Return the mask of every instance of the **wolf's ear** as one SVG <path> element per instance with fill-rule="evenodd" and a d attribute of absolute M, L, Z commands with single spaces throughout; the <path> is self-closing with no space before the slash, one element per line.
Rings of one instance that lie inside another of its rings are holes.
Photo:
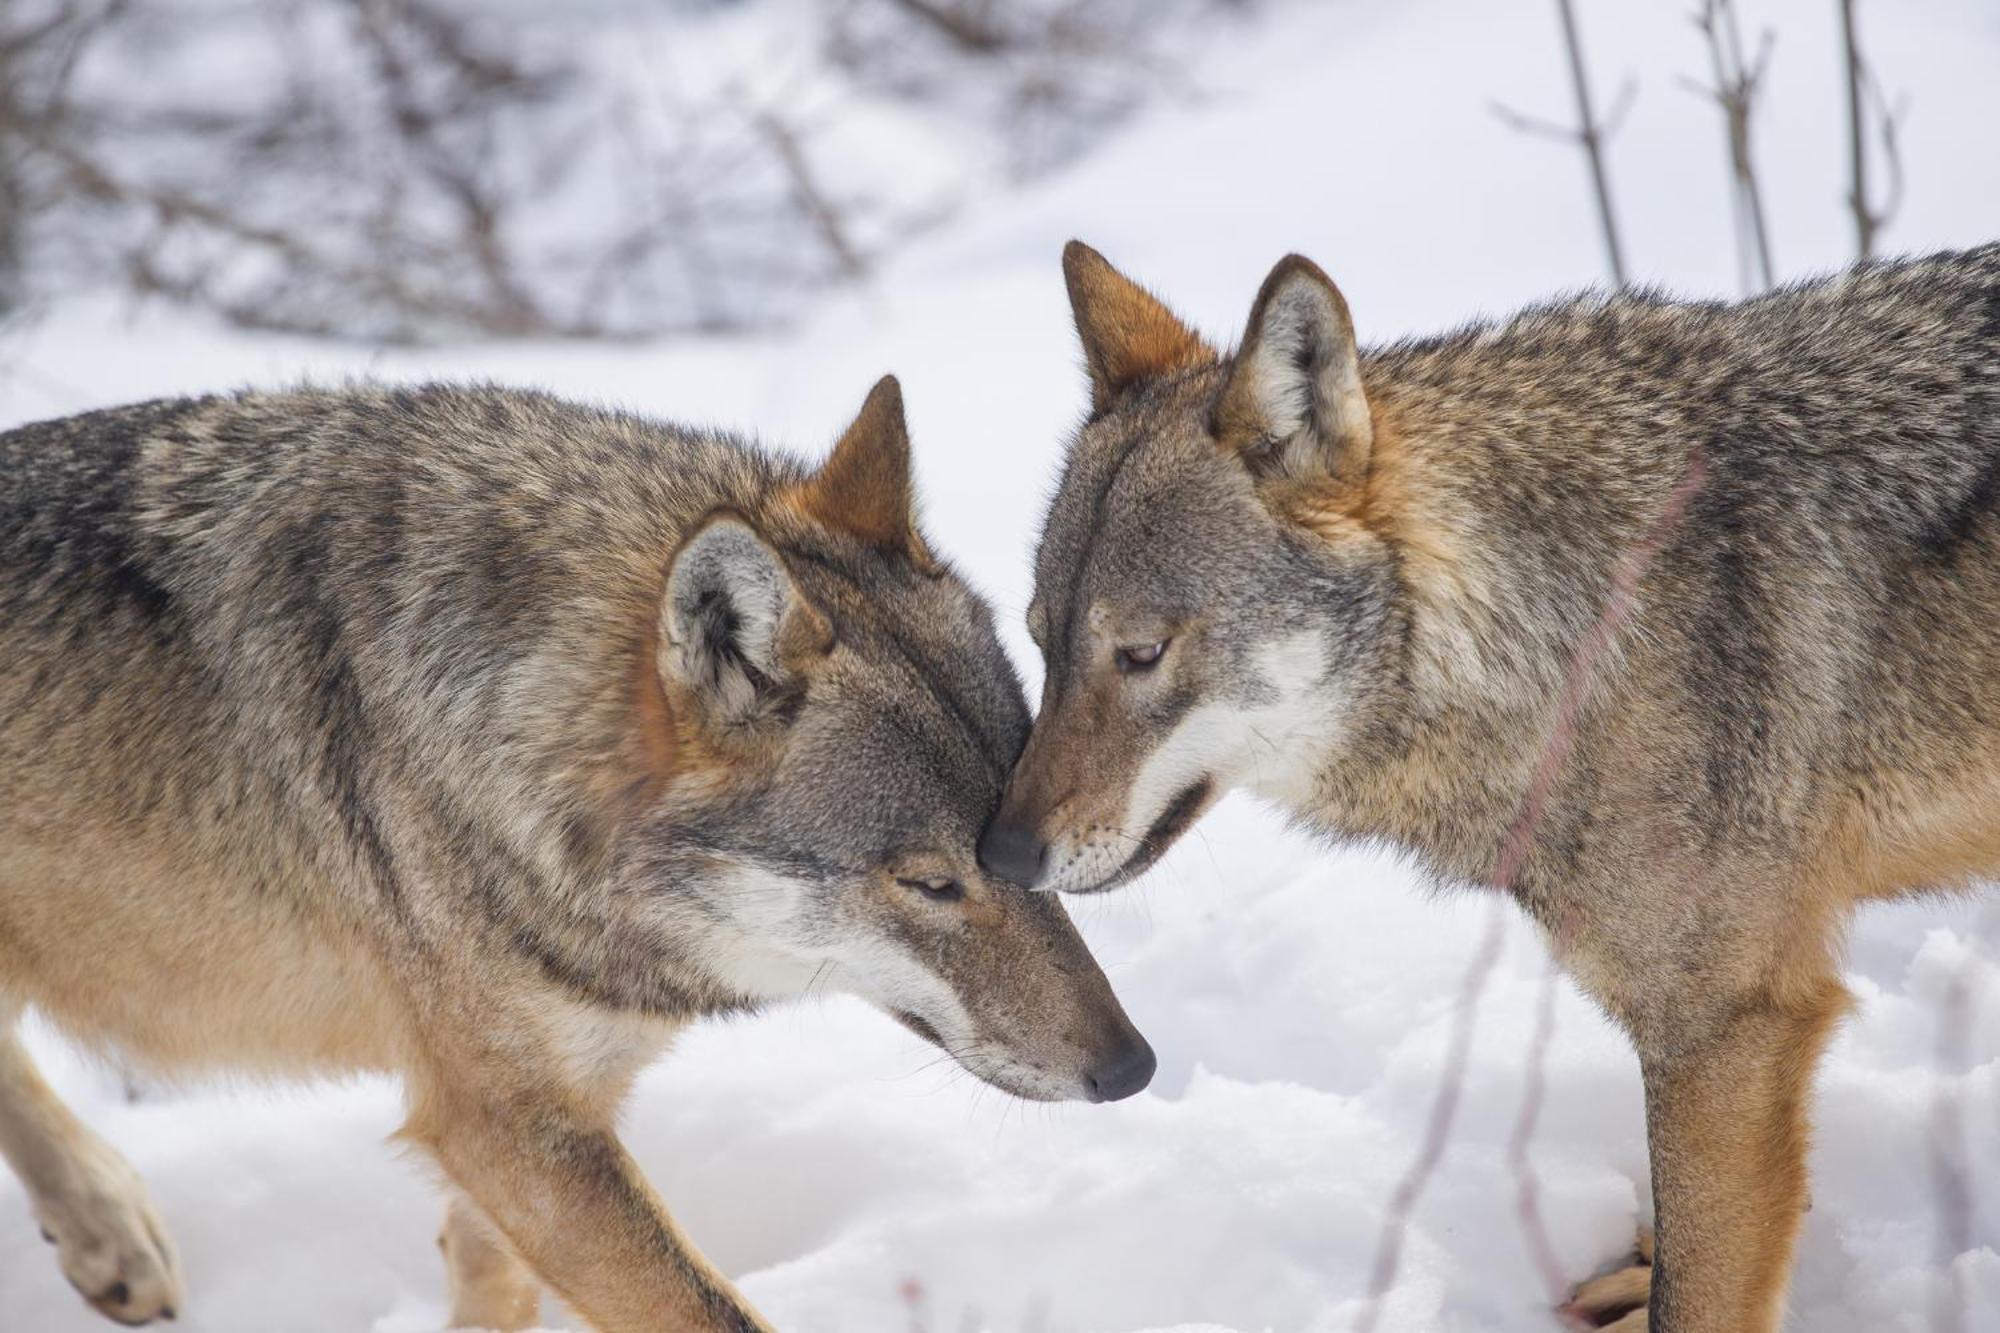
<path fill-rule="evenodd" d="M 1362 385 L 1352 321 L 1345 300 L 1328 276 L 1307 258 L 1294 254 L 1280 261 L 1266 279 L 1254 303 L 1243 342 L 1214 410 L 1213 431 L 1225 448 L 1241 454 L 1252 467 L 1302 479 L 1324 477 L 1356 482 L 1366 476 L 1373 439 L 1371 415 Z"/>
<path fill-rule="evenodd" d="M 670 564 L 660 613 L 658 663 L 663 680 L 698 697 L 711 716 L 726 723 L 749 722 L 769 703 L 795 693 L 803 667 L 832 648 L 832 628 L 824 615 L 801 595 L 778 553 L 739 515 L 719 511 L 684 542 Z"/>
<path fill-rule="evenodd" d="M 1098 251 L 1074 239 L 1065 246 L 1062 259 L 1065 278 L 1091 384 L 1093 413 L 1102 413 L 1125 388 L 1138 381 L 1175 371 L 1215 363 L 1218 354 L 1151 294 L 1115 269 Z"/>
<path fill-rule="evenodd" d="M 796 501 L 816 522 L 883 550 L 906 555 L 924 573 L 934 575 L 942 572 L 915 527 L 910 441 L 899 382 L 893 375 L 884 375 L 871 390 L 854 422 L 848 427 L 819 471 L 796 492 Z"/>

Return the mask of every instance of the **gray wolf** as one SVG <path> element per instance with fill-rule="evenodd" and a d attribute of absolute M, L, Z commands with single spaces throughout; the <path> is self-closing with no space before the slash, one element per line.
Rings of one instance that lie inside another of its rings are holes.
<path fill-rule="evenodd" d="M 1154 1063 L 1059 906 L 980 872 L 972 848 L 1029 724 L 1023 699 L 981 603 L 918 533 L 899 388 L 886 378 L 817 472 L 733 438 L 493 388 L 364 388 L 157 402 L 25 427 L 0 437 L 0 1030 L 0 1136 L 67 1275 L 99 1311 L 130 1324 L 173 1315 L 183 1298 L 168 1234 L 128 1165 L 54 1098 L 11 1031 L 23 1006 L 154 1069 L 290 1076 L 389 1070 L 409 1088 L 404 1140 L 433 1159 L 451 1190 L 443 1237 L 456 1323 L 513 1330 L 532 1323 L 543 1284 L 607 1331 L 767 1327 L 681 1233 L 614 1136 L 613 1115 L 636 1072 L 686 1023 L 825 988 L 863 995 L 986 1081 L 1028 1098 L 1115 1099 L 1144 1086 Z"/>
<path fill-rule="evenodd" d="M 1753 1333 L 1776 1328 L 1806 1189 L 1807 1100 L 1816 1058 L 1849 1002 L 1836 967 L 1845 921 L 1859 902 L 1964 887 L 2000 872 L 2000 246 L 1855 269 L 1738 304 L 1677 302 L 1646 293 L 1568 299 L 1438 337 L 1361 350 L 1345 299 L 1320 269 L 1297 255 L 1278 263 L 1255 300 L 1241 344 L 1225 356 L 1087 246 L 1072 243 L 1063 260 L 1092 393 L 1041 537 L 1029 627 L 1047 663 L 1040 713 L 980 851 L 989 870 L 1035 888 L 1089 893 L 1140 872 L 1226 788 L 1249 788 L 1324 835 L 1393 844 L 1443 882 L 1489 885 L 1553 736 L 1565 745 L 1511 892 L 1575 979 L 1631 1035 L 1644 1081 L 1657 1231 L 1655 1261 L 1579 1291 L 1573 1312 L 1653 1333 Z M 1564 690 L 1630 550 L 1657 542 L 1622 623 L 1573 699 Z"/>

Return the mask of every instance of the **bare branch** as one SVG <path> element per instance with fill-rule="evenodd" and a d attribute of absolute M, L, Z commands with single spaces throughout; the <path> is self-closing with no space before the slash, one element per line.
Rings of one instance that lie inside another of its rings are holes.
<path fill-rule="evenodd" d="M 1941 999 L 1937 1034 L 1933 1052 L 1933 1085 L 1928 1147 L 1931 1187 L 1937 1213 L 1935 1256 L 1944 1274 L 1931 1299 L 1930 1326 L 1936 1333 L 1964 1333 L 1966 1308 L 1965 1274 L 1957 1259 L 1971 1249 L 1976 1200 L 1971 1177 L 1964 1110 L 1965 1071 L 1971 1056 L 1971 1035 L 1977 1010 L 1976 993 L 1990 978 L 1988 943 L 2000 914 L 1990 903 L 1979 915 L 1966 942 L 1966 953 L 1953 970 Z"/>
<path fill-rule="evenodd" d="M 1594 114 L 1571 0 L 1556 0 L 1562 24 L 1577 110 L 1577 124 L 1571 128 L 1524 114 L 1497 102 L 1489 104 L 1493 114 L 1512 129 L 1537 136 L 1575 143 L 1584 151 L 1591 179 L 1608 266 L 1618 288 L 1628 284 L 1603 158 L 1603 145 L 1627 111 L 1636 87 L 1628 77 L 1614 101 L 1612 114 L 1601 122 Z"/>
<path fill-rule="evenodd" d="M 1578 136 L 1587 157 L 1596 198 L 1607 259 L 1615 284 L 1621 288 L 1627 285 L 1627 276 L 1614 217 L 1607 174 L 1603 162 L 1602 129 L 1594 119 L 1572 0 L 1558 0 L 1558 8 L 1562 22 L 1578 113 Z"/>
<path fill-rule="evenodd" d="M 990 21 L 989 6 L 967 4 L 955 5 L 939 0 L 891 0 L 903 11 L 921 20 L 948 38 L 963 50 L 980 55 L 991 55 L 1008 49 L 1012 43 L 1007 33 Z"/>
<path fill-rule="evenodd" d="M 1874 255 L 1878 234 L 1899 209 L 1903 191 L 1903 172 L 1898 135 L 1905 107 L 1891 109 L 1860 48 L 1854 0 L 1840 0 L 1848 118 L 1850 185 L 1847 201 L 1855 225 L 1857 258 L 1865 260 Z M 1871 203 L 1868 147 L 1871 110 L 1889 176 L 1889 188 L 1884 202 L 1878 207 Z"/>
<path fill-rule="evenodd" d="M 1581 144 L 1584 136 L 1575 127 L 1529 115 L 1498 101 L 1489 101 L 1490 113 L 1511 129 L 1534 136 Z M 1607 142 L 1614 136 L 1636 97 L 1637 81 L 1629 76 L 1622 83 L 1610 109 L 1601 120 L 1598 132 L 1600 141 Z"/>
<path fill-rule="evenodd" d="M 1552 1305 L 1561 1303 L 1567 1294 L 1567 1283 L 1541 1213 L 1539 1183 L 1533 1167 L 1532 1144 L 1546 1093 L 1546 1063 L 1555 1028 L 1555 1011 L 1561 976 L 1561 965 L 1552 954 L 1545 971 L 1536 1008 L 1536 1022 L 1530 1046 L 1521 1105 L 1508 1146 L 1509 1169 L 1516 1182 L 1515 1213 Z"/>
<path fill-rule="evenodd" d="M 1638 85 L 1635 78 L 1629 75 L 1621 83 L 1620 87 L 1602 121 L 1600 135 L 1606 141 L 1615 136 L 1636 99 Z"/>
<path fill-rule="evenodd" d="M 764 111 L 755 115 L 754 122 L 787 172 L 795 200 L 801 211 L 810 221 L 845 277 L 856 277 L 865 271 L 866 264 L 851 242 L 839 212 L 819 185 L 796 133 L 772 112 Z"/>
<path fill-rule="evenodd" d="M 1856 33 L 1854 0 L 1840 0 L 1848 113 L 1850 164 L 1850 189 L 1848 201 L 1855 222 L 1857 256 L 1865 260 L 1873 255 L 1876 219 L 1870 210 L 1868 199 L 1866 137 L 1863 119 L 1863 66 Z"/>
<path fill-rule="evenodd" d="M 1870 73 L 1868 80 L 1868 88 L 1876 104 L 1878 132 L 1882 141 L 1884 160 L 1889 175 L 1889 185 L 1882 204 L 1872 211 L 1871 237 L 1885 227 L 1900 210 L 1905 186 L 1904 168 L 1900 145 L 1900 131 L 1909 111 L 1907 99 L 1901 101 L 1893 108 L 1887 105 L 1879 84 Z"/>
<path fill-rule="evenodd" d="M 1580 142 L 1580 136 L 1573 127 L 1532 116 L 1509 107 L 1502 103 L 1494 101 L 1489 103 L 1490 112 L 1510 128 L 1522 133 L 1572 143 Z"/>
<path fill-rule="evenodd" d="M 1356 1324 L 1356 1333 L 1373 1333 L 1398 1270 L 1405 1233 L 1416 1204 L 1444 1156 L 1464 1086 L 1481 997 L 1501 954 L 1509 905 L 1497 894 L 1489 905 L 1488 919 L 1478 948 L 1468 968 L 1455 1005 L 1451 1040 L 1443 1073 L 1427 1121 L 1420 1151 L 1393 1193 L 1370 1271 L 1369 1302 Z"/>
<path fill-rule="evenodd" d="M 127 0 L 105 0 L 92 6 L 53 5 L 46 17 L 10 29 L 0 20 L 0 312 L 14 308 L 27 299 L 28 218 L 47 204 L 30 168 L 35 140 L 67 132 L 73 116 L 70 93 L 74 73 L 83 51 L 125 9 Z M 20 11 L 0 6 L 0 17 L 14 18 Z"/>
<path fill-rule="evenodd" d="M 1746 63 L 1733 0 L 1704 0 L 1691 20 L 1703 35 L 1709 53 L 1713 83 L 1707 86 L 1689 83 L 1689 87 L 1712 99 L 1722 111 L 1727 152 L 1733 181 L 1740 276 L 1746 291 L 1752 286 L 1749 273 L 1753 257 L 1764 290 L 1775 285 L 1774 269 L 1761 189 L 1751 150 L 1751 124 L 1758 87 L 1770 61 L 1774 38 L 1768 30 L 1762 34 L 1755 60 Z"/>
<path fill-rule="evenodd" d="M 619 336 L 747 327 L 777 321 L 804 290 L 864 273 L 874 251 L 935 221 L 952 202 L 943 192 L 857 189 L 815 150 L 826 81 L 792 96 L 759 73 L 754 96 L 705 80 L 660 79 L 657 59 L 634 59 L 629 81 L 595 42 L 525 44 L 514 28 L 467 0 L 293 0 L 282 6 L 198 5 L 171 27 L 133 0 L 0 0 L 0 304 L 108 278 L 255 326 L 382 341 L 504 336 Z M 994 0 L 854 0 L 828 9 L 829 49 L 867 93 L 930 99 L 985 118 L 1021 175 L 1053 166 L 1143 97 L 1185 83 L 1148 38 L 1155 16 L 1142 0 L 1049 0 L 1017 10 Z M 230 39 L 273 77 L 224 97 L 180 77 L 138 93 L 130 75 L 148 42 L 164 68 L 213 37 Z M 81 39 L 111 26 L 111 39 L 69 85 Z"/>

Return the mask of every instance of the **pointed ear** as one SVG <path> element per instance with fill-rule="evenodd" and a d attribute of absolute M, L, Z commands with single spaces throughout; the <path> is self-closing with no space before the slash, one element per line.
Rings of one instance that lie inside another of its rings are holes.
<path fill-rule="evenodd" d="M 1367 472 L 1373 437 L 1370 409 L 1363 390 L 1351 317 L 1345 299 L 1324 272 L 1303 256 L 1291 255 L 1280 261 L 1263 284 L 1251 311 L 1245 337 L 1214 410 L 1213 431 L 1225 448 L 1240 453 L 1252 467 L 1302 479 L 1321 477 L 1358 482 Z"/>
<path fill-rule="evenodd" d="M 799 593 L 780 556 L 741 516 L 724 511 L 711 516 L 683 543 L 670 564 L 660 611 L 658 663 L 663 681 L 695 696 L 710 716 L 729 725 L 752 721 L 769 705 L 798 692 L 803 668 L 832 648 L 831 623 Z"/>
<path fill-rule="evenodd" d="M 1081 241 L 1071 240 L 1063 251 L 1063 270 L 1091 384 L 1093 413 L 1102 413 L 1128 386 L 1143 379 L 1217 362 L 1217 353 L 1151 294 L 1115 269 L 1102 255 Z"/>
<path fill-rule="evenodd" d="M 859 413 L 819 471 L 795 493 L 797 502 L 818 523 L 881 549 L 907 555 L 923 573 L 934 575 L 942 572 L 916 531 L 910 444 L 899 381 L 887 374 L 872 388 Z"/>

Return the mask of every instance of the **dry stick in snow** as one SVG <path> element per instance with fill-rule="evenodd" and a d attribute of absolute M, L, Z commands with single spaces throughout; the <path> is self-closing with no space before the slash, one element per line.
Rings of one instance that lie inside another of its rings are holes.
<path fill-rule="evenodd" d="M 954 5 L 941 0 L 894 0 L 897 7 L 932 26 L 965 51 L 980 55 L 991 55 L 1006 50 L 1011 44 L 1007 33 L 991 21 L 990 5 Z"/>
<path fill-rule="evenodd" d="M 16 27 L 6 21 L 17 16 L 0 2 L 0 312 L 19 307 L 29 299 L 28 218 L 49 205 L 29 163 L 40 140 L 74 132 L 78 112 L 71 95 L 74 74 L 84 55 L 105 29 L 123 14 L 128 0 L 108 0 L 92 9 L 82 5 L 57 5 L 48 15 Z"/>
<path fill-rule="evenodd" d="M 1455 1008 L 1452 1038 L 1420 1152 L 1393 1195 L 1380 1236 L 1366 1305 L 1356 1325 L 1357 1333 L 1371 1333 L 1380 1319 L 1383 1303 L 1396 1277 L 1409 1218 L 1443 1155 L 1461 1097 L 1480 998 L 1497 963 L 1503 941 L 1506 904 L 1529 854 L 1557 775 L 1575 742 L 1577 719 L 1599 665 L 1635 604 L 1637 586 L 1673 533 L 1706 477 L 1706 457 L 1698 450 L 1690 454 L 1685 470 L 1651 525 L 1615 567 L 1604 609 L 1573 655 L 1556 701 L 1555 715 L 1520 807 L 1487 883 L 1495 891 L 1482 941 L 1466 974 Z M 1522 1213 L 1539 1261 L 1545 1253 L 1560 1295 L 1561 1277 L 1536 1209 Z M 1524 1112 L 1528 1129 L 1517 1128 L 1517 1160 L 1525 1165 L 1538 1095 Z"/>
<path fill-rule="evenodd" d="M 1585 69 L 1571 0 L 1558 0 L 1578 111 L 1579 124 L 1577 134 L 1588 158 L 1609 263 L 1615 283 L 1622 288 L 1627 284 L 1626 272 L 1611 205 L 1608 181 L 1603 162 L 1602 143 L 1599 127 L 1593 119 Z"/>
<path fill-rule="evenodd" d="M 1628 78 L 1602 121 L 1595 117 L 1577 30 L 1570 0 L 1558 0 L 1557 6 L 1562 23 L 1579 123 L 1574 127 L 1557 125 L 1521 114 L 1499 103 L 1492 104 L 1493 113 L 1514 129 L 1576 143 L 1584 150 L 1590 173 L 1607 261 L 1615 286 L 1622 288 L 1628 283 L 1602 149 L 1630 105 L 1635 86 Z"/>
<path fill-rule="evenodd" d="M 1703 35 L 1708 48 L 1714 83 L 1708 87 L 1684 78 L 1683 83 L 1692 90 L 1713 99 L 1722 112 L 1733 183 L 1740 280 L 1745 293 L 1753 290 L 1750 268 L 1753 256 L 1761 279 L 1755 289 L 1768 291 L 1774 284 L 1774 269 L 1761 192 L 1750 148 L 1750 126 L 1757 93 L 1770 56 L 1773 35 L 1767 30 L 1762 34 L 1755 62 L 1745 62 L 1733 0 L 1705 0 L 1692 20 Z"/>
<path fill-rule="evenodd" d="M 1945 1271 L 1931 1296 L 1930 1325 L 1934 1333 L 1965 1333 L 1965 1294 L 1964 1272 L 1955 1260 L 1975 1248 L 1973 1237 L 1974 1202 L 1967 1161 L 1967 1138 L 1963 1102 L 1975 1004 L 1975 982 L 1985 981 L 1989 968 L 1986 947 L 2000 913 L 1989 903 L 1975 923 L 1964 957 L 1954 969 L 1940 1005 L 1939 1026 L 1934 1055 L 1934 1087 L 1929 1142 L 1930 1173 L 1937 1214 L 1935 1259 Z"/>
<path fill-rule="evenodd" d="M 1855 0 L 1840 0 L 1848 108 L 1851 188 L 1849 200 L 1856 227 L 1857 256 L 1865 260 L 1872 255 L 1876 220 L 1869 210 L 1866 174 L 1867 158 L 1862 102 L 1862 64 L 1857 41 L 1854 10 Z"/>
<path fill-rule="evenodd" d="M 796 205 L 818 233 L 843 276 L 851 278 L 860 276 L 867 268 L 864 260 L 849 238 L 840 212 L 820 186 L 797 135 L 791 126 L 769 111 L 755 114 L 754 124 L 786 171 Z"/>
<path fill-rule="evenodd" d="M 1537 1004 L 1536 1024 L 1524 1073 L 1522 1103 L 1508 1146 L 1509 1169 L 1516 1182 L 1515 1213 L 1533 1260 L 1552 1302 L 1560 1304 L 1568 1297 L 1570 1285 L 1557 1258 L 1540 1210 L 1539 1181 L 1532 1163 L 1531 1148 L 1546 1090 L 1546 1055 L 1553 1041 L 1561 965 L 1552 953 L 1546 967 Z"/>
<path fill-rule="evenodd" d="M 1491 901 L 1482 940 L 1466 973 L 1456 1003 L 1445 1070 L 1429 1115 L 1424 1139 L 1418 1155 L 1392 1196 L 1371 1272 L 1368 1303 L 1356 1325 L 1357 1333 L 1372 1333 L 1378 1323 L 1386 1297 L 1396 1278 L 1409 1216 L 1443 1156 L 1461 1096 L 1480 997 L 1499 958 L 1504 939 L 1506 904 L 1498 895 Z"/>
<path fill-rule="evenodd" d="M 1964 1170 L 1965 1128 L 1956 1088 L 1967 1052 L 1966 1031 L 1971 1011 L 1969 963 L 1953 976 L 1941 1006 L 1929 1148 L 1932 1188 L 1939 1216 L 1936 1237 L 1936 1260 L 1945 1271 L 1931 1299 L 1930 1325 L 1934 1333 L 1965 1333 L 1963 1277 L 1954 1260 L 1970 1247 L 1972 1202 Z"/>
<path fill-rule="evenodd" d="M 1855 222 L 1857 259 L 1871 259 L 1877 235 L 1898 210 L 1904 185 L 1898 138 L 1902 110 L 1889 107 L 1860 50 L 1855 18 L 1855 0 L 1840 0 L 1847 94 L 1851 185 L 1848 203 Z M 1868 178 L 1868 108 L 1865 101 L 1872 92 L 1876 103 L 1875 112 L 1889 178 L 1888 195 L 1879 209 L 1871 205 Z"/>

